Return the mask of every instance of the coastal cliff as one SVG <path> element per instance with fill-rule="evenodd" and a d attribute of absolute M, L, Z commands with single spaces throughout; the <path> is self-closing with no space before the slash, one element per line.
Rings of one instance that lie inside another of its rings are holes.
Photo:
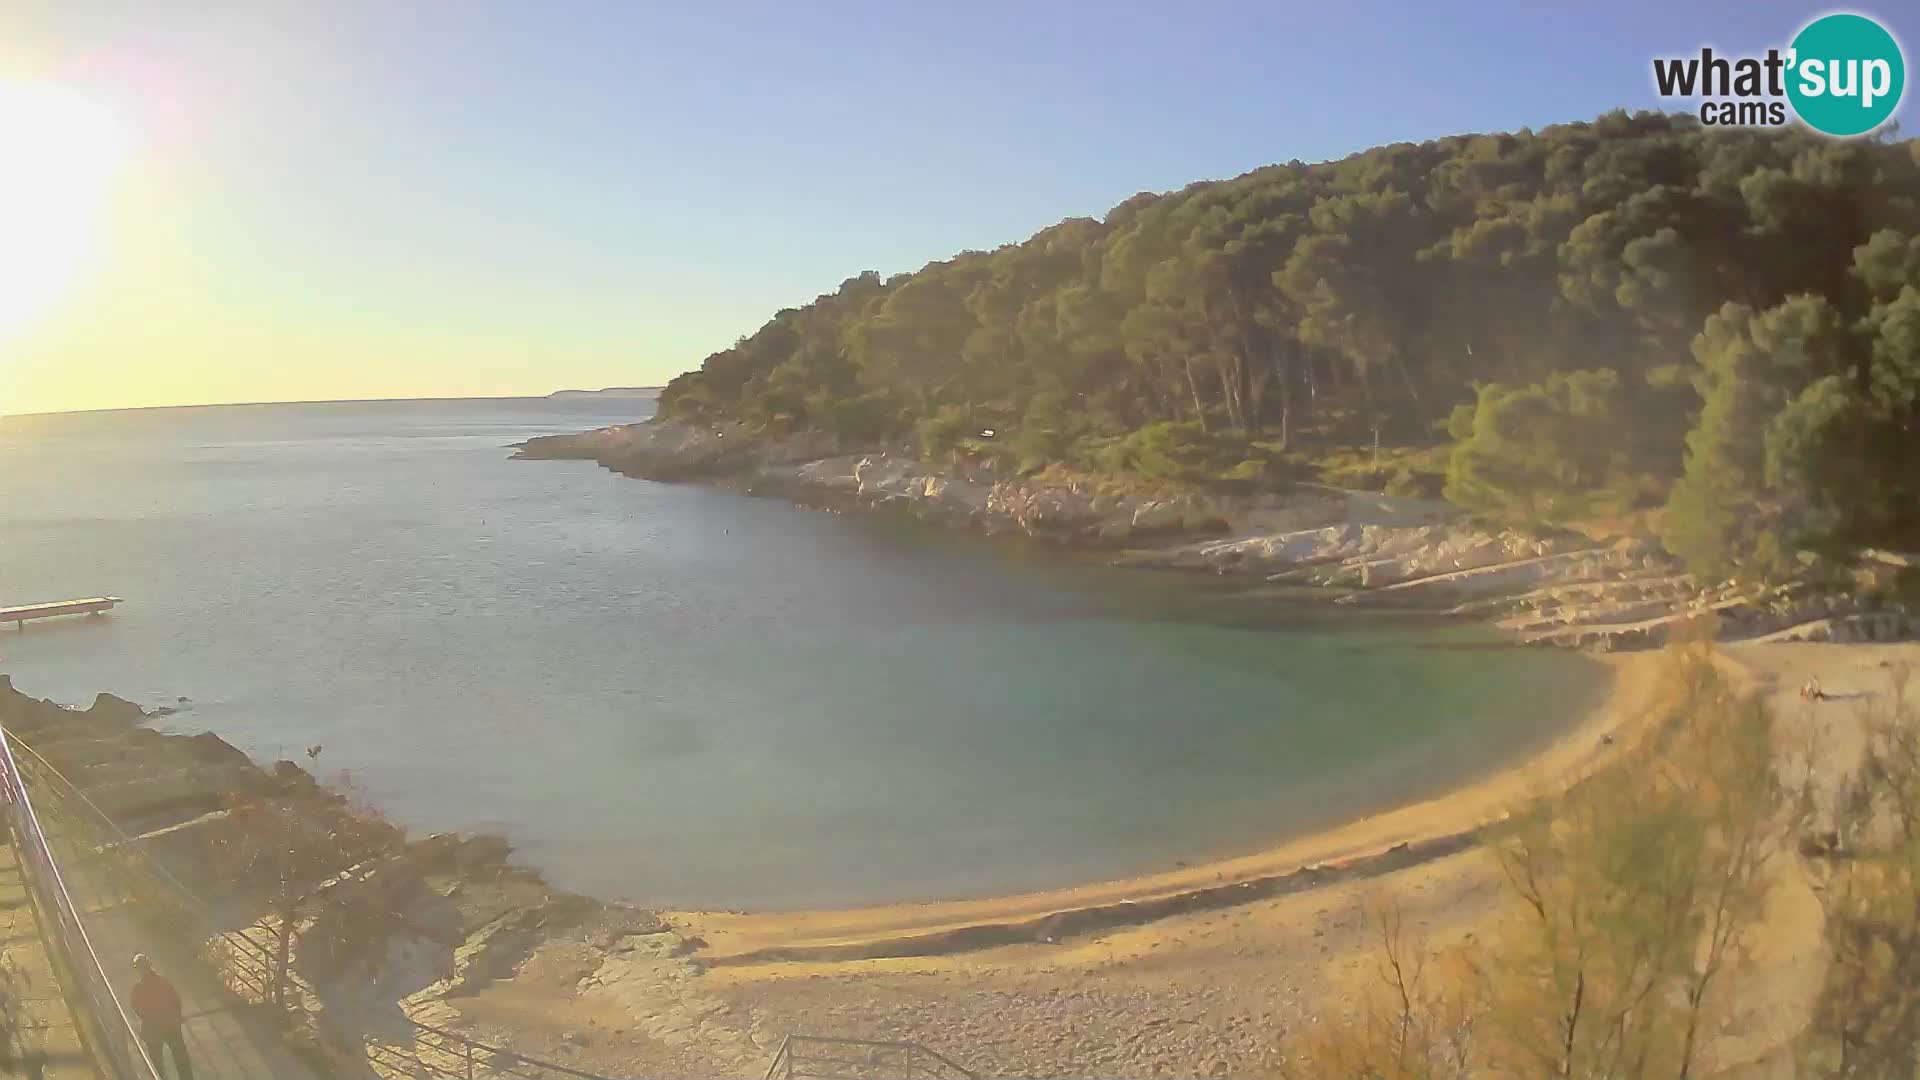
<path fill-rule="evenodd" d="M 742 425 L 701 425 L 658 419 L 576 434 L 533 438 L 517 446 L 517 459 L 590 459 L 622 475 L 668 482 L 698 482 L 824 509 L 897 511 L 944 527 L 1029 535 L 1099 552 L 1115 564 L 1235 575 L 1310 590 L 1335 602 L 1402 606 L 1489 622 L 1524 643 L 1606 650 L 1658 647 L 1675 626 L 1706 613 L 1718 618 L 1723 638 L 1832 641 L 1899 640 L 1920 634 L 1920 619 L 1898 610 L 1867 610 L 1841 592 L 1804 585 L 1765 586 L 1734 582 L 1701 584 L 1649 537 L 1633 535 L 1596 539 L 1573 531 L 1489 526 L 1444 502 L 1301 484 L 1277 492 L 1111 491 L 1096 478 L 1055 475 L 1009 476 L 979 464 L 928 462 L 904 446 L 851 448 L 821 433 L 769 439 Z"/>

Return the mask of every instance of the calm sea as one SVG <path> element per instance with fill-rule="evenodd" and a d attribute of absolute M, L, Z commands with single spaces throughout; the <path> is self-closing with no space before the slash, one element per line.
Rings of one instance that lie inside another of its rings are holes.
<path fill-rule="evenodd" d="M 0 667 L 26 692 L 81 704 L 103 689 L 153 706 L 187 700 L 165 728 L 214 731 L 260 758 L 294 757 L 319 744 L 318 773 L 346 773 L 370 800 L 413 830 L 497 830 L 561 887 L 650 903 L 755 909 L 969 895 L 1069 884 L 1243 850 L 1459 782 L 1550 740 L 1600 689 L 1599 666 L 1565 653 L 1482 647 L 1485 631 L 1251 597 L 1214 580 L 1092 567 L 1026 544 L 964 538 L 880 520 L 803 511 L 778 502 L 617 477 L 588 462 L 509 462 L 508 442 L 644 417 L 651 403 L 473 400 L 217 407 L 0 419 L 0 605 L 110 593 L 128 600 L 114 615 L 0 630 Z"/>

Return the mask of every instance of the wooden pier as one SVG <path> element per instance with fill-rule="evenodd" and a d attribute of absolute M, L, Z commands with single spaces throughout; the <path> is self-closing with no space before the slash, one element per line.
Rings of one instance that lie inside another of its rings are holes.
<path fill-rule="evenodd" d="M 104 596 L 0 608 L 0 624 L 11 621 L 23 630 L 25 622 L 38 619 L 72 615 L 96 615 L 104 613 L 123 601 L 119 597 Z"/>

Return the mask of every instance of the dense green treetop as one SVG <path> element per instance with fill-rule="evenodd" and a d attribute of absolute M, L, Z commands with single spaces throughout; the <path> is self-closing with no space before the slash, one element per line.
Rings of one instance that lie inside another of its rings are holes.
<path fill-rule="evenodd" d="M 1015 470 L 1054 465 L 1184 480 L 1281 481 L 1356 445 L 1438 445 L 1430 487 L 1474 510 L 1541 522 L 1649 512 L 1667 545 L 1704 571 L 1767 574 L 1786 569 L 1799 553 L 1867 544 L 1920 548 L 1920 143 L 1887 139 L 1837 141 L 1794 130 L 1714 129 L 1682 115 L 1614 113 L 1585 124 L 1385 146 L 1326 164 L 1285 163 L 1163 195 L 1136 194 L 1098 218 L 1072 218 L 991 252 L 972 251 L 887 279 L 865 272 L 803 307 L 788 310 L 669 385 L 660 399 L 665 416 L 704 422 L 739 420 L 771 433 L 822 430 L 856 448 L 912 438 L 928 453 L 976 455 Z"/>

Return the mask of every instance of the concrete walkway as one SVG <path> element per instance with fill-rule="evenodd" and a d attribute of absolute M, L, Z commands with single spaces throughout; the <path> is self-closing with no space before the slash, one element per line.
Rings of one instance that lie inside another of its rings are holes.
<path fill-rule="evenodd" d="M 318 1080 L 323 1075 L 291 1051 L 270 1023 L 230 995 L 199 956 L 203 943 L 151 926 L 153 908 L 145 908 L 131 895 L 112 858 L 101 853 L 100 838 L 84 824 L 76 824 L 57 799 L 41 797 L 35 803 L 51 847 L 114 990 L 124 1004 L 133 981 L 131 961 L 136 952 L 149 954 L 158 970 L 173 982 L 182 997 L 186 1019 L 184 1030 L 196 1080 Z M 164 1076 L 176 1076 L 170 1062 L 165 1065 Z"/>
<path fill-rule="evenodd" d="M 94 1071 L 82 1046 L 71 1014 L 62 995 L 11 845 L 0 841 L 0 1076 L 30 1078 L 34 1080 L 93 1080 Z"/>

